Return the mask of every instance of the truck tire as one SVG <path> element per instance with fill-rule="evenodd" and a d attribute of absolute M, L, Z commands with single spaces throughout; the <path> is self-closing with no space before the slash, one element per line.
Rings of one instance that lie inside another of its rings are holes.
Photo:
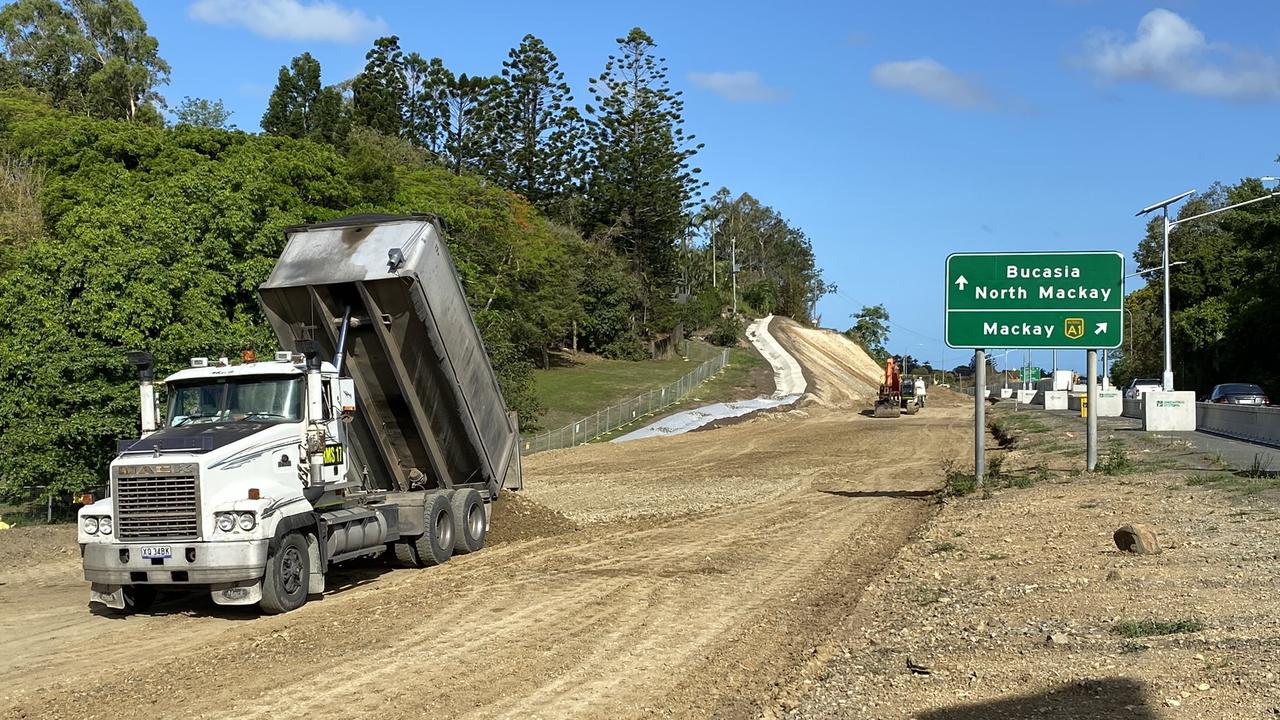
<path fill-rule="evenodd" d="M 291 532 L 284 536 L 275 550 L 268 558 L 263 584 L 260 607 L 266 614 L 279 614 L 296 609 L 306 603 L 311 569 L 309 565 L 307 544 L 301 533 Z"/>
<path fill-rule="evenodd" d="M 157 591 L 155 587 L 144 585 L 127 585 L 122 588 L 125 605 L 123 612 L 130 613 L 146 612 L 155 602 L 157 595 Z"/>
<path fill-rule="evenodd" d="M 454 491 L 451 504 L 454 520 L 454 553 L 465 554 L 480 550 L 484 545 L 487 523 L 483 500 L 476 489 L 466 488 Z"/>
<path fill-rule="evenodd" d="M 424 523 L 425 531 L 422 535 L 404 540 L 395 544 L 395 555 L 402 566 L 423 568 L 441 564 L 448 560 L 454 550 L 454 522 L 451 504 L 447 494 L 440 492 L 427 493 L 424 504 Z"/>

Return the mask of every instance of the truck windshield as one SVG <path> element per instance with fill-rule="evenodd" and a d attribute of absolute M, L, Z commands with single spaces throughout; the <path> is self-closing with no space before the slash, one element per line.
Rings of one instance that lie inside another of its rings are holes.
<path fill-rule="evenodd" d="M 250 376 L 199 380 L 172 384 L 169 389 L 170 398 L 168 419 L 170 427 L 199 423 L 253 422 L 299 422 L 302 418 L 303 378 L 299 376 L 281 377 L 254 377 Z"/>

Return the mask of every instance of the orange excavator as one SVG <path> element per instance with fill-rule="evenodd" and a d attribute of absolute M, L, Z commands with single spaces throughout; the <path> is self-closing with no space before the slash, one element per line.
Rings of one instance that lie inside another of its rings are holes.
<path fill-rule="evenodd" d="M 878 396 L 873 409 L 873 416 L 880 418 L 895 418 L 901 415 L 902 394 L 901 375 L 894 359 L 892 357 L 887 360 Z"/>

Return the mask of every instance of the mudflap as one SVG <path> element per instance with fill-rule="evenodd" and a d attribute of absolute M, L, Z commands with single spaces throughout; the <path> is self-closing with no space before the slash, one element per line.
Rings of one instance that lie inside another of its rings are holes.
<path fill-rule="evenodd" d="M 262 583 L 261 579 L 228 583 L 220 583 L 209 586 L 212 600 L 219 605 L 252 605 L 261 601 L 262 595 Z"/>
<path fill-rule="evenodd" d="M 90 598 L 90 603 L 98 603 L 110 608 L 118 610 L 122 610 L 126 607 L 124 597 L 123 586 L 94 583 L 91 585 Z"/>

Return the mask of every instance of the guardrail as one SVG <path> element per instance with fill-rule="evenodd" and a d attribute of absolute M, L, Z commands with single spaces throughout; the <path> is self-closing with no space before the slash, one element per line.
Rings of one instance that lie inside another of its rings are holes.
<path fill-rule="evenodd" d="M 729 349 L 723 349 L 693 370 L 674 382 L 618 404 L 608 407 L 560 428 L 529 437 L 521 439 L 521 455 L 527 455 L 547 450 L 571 447 L 587 443 L 611 431 L 629 424 L 646 415 L 676 403 L 707 379 L 719 372 L 728 363 Z"/>
<path fill-rule="evenodd" d="M 1198 430 L 1254 442 L 1280 447 L 1280 408 L 1264 406 L 1253 406 L 1206 403 L 1196 403 L 1196 425 Z"/>

